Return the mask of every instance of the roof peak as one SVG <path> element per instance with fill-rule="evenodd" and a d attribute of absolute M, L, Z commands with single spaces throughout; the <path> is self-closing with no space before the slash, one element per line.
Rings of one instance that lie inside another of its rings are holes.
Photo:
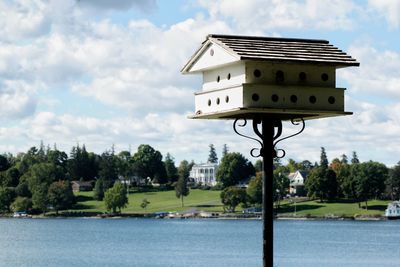
<path fill-rule="evenodd" d="M 294 42 L 315 43 L 329 44 L 328 40 L 317 39 L 313 39 L 293 38 L 276 37 L 256 36 L 236 35 L 216 34 L 209 34 L 208 36 L 207 34 L 207 39 L 210 38 L 225 38 L 230 39 L 228 38 L 235 39 L 243 39 L 256 40 L 277 41 Z"/>

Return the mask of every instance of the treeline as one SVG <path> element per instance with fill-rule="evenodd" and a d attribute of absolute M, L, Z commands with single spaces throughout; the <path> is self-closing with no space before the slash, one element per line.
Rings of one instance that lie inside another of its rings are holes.
<path fill-rule="evenodd" d="M 280 195 L 283 196 L 288 193 L 289 183 L 287 176 L 290 172 L 301 170 L 307 174 L 305 185 L 305 189 L 309 197 L 323 201 L 330 200 L 334 200 L 338 198 L 346 198 L 360 203 L 365 202 L 367 208 L 369 199 L 399 199 L 400 195 L 400 162 L 392 168 L 388 168 L 385 164 L 373 161 L 360 162 L 356 152 L 352 152 L 352 158 L 350 159 L 344 154 L 339 158 L 334 158 L 330 163 L 327 157 L 325 148 L 321 147 L 320 161 L 313 164 L 307 160 L 300 162 L 296 162 L 290 159 L 287 165 L 283 165 L 278 162 L 275 163 L 274 179 L 274 183 L 280 191 Z M 256 167 L 261 168 L 257 164 Z"/>
<path fill-rule="evenodd" d="M 45 212 L 51 207 L 57 214 L 59 210 L 71 208 L 75 201 L 71 186 L 71 181 L 91 181 L 94 185 L 94 199 L 103 200 L 106 191 L 112 188 L 116 180 L 127 181 L 133 185 L 145 185 L 149 183 L 157 183 L 161 185 L 170 186 L 176 185 L 180 178 L 186 181 L 193 163 L 183 160 L 177 168 L 173 158 L 168 152 L 163 161 L 163 155 L 149 145 L 143 144 L 139 146 L 136 152 L 132 154 L 128 151 L 122 151 L 116 154 L 113 148 L 100 154 L 87 151 L 85 145 L 72 147 L 69 155 L 55 147 L 45 147 L 42 143 L 39 147 L 32 147 L 27 152 L 16 155 L 8 154 L 0 155 L 0 213 L 5 213 L 13 211 L 29 211 L 33 213 Z M 177 196 L 186 193 L 180 192 L 178 187 Z"/>

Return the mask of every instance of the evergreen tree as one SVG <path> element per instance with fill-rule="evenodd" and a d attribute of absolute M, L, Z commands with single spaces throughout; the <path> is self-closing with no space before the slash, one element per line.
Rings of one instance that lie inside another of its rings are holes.
<path fill-rule="evenodd" d="M 360 162 L 357 155 L 356 151 L 353 151 L 352 153 L 352 157 L 351 162 L 352 164 L 356 164 L 360 163 Z"/>
<path fill-rule="evenodd" d="M 178 171 L 175 165 L 174 158 L 168 153 L 167 152 L 164 163 L 167 176 L 168 180 L 168 182 L 173 183 L 177 181 L 178 179 Z"/>
<path fill-rule="evenodd" d="M 222 153 L 222 157 L 224 157 L 228 152 L 228 148 L 226 144 L 223 145 Z"/>
<path fill-rule="evenodd" d="M 208 162 L 213 163 L 218 163 L 218 158 L 216 152 L 216 151 L 213 144 L 210 144 L 209 146 L 210 150 L 209 151 Z"/>
<path fill-rule="evenodd" d="M 328 169 L 326 168 L 328 168 L 329 162 L 326 154 L 325 149 L 324 147 L 321 147 L 320 163 L 320 167 Z"/>

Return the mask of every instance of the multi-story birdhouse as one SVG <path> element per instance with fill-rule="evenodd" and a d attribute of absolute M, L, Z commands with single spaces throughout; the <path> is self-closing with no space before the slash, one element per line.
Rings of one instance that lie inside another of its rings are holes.
<path fill-rule="evenodd" d="M 336 69 L 351 66 L 359 66 L 358 62 L 350 56 L 324 40 L 259 37 L 220 35 L 209 35 L 182 70 L 182 74 L 193 73 L 203 73 L 203 89 L 195 94 L 195 113 L 192 118 L 211 119 L 248 118 L 263 115 L 285 120 L 299 118 L 308 119 L 353 114 L 345 111 L 345 103 L 344 98 L 345 88 L 336 88 Z"/>

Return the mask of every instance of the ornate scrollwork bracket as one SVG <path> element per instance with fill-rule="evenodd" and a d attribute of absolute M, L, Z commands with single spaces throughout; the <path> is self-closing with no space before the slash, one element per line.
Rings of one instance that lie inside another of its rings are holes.
<path fill-rule="evenodd" d="M 296 126 L 301 125 L 301 129 L 297 133 L 281 138 L 282 132 L 282 121 L 278 119 L 274 119 L 264 120 L 257 118 L 252 120 L 252 125 L 254 133 L 259 137 L 259 139 L 249 136 L 243 134 L 238 131 L 238 127 L 242 128 L 246 127 L 247 123 L 247 119 L 243 118 L 239 118 L 234 121 L 233 126 L 235 133 L 241 136 L 255 141 L 259 144 L 259 148 L 256 147 L 251 149 L 250 153 L 252 157 L 259 157 L 264 155 L 265 149 L 266 134 L 259 130 L 263 123 L 270 123 L 274 126 L 273 141 L 273 149 L 272 153 L 274 158 L 283 158 L 286 154 L 285 150 L 276 148 L 276 145 L 280 142 L 300 134 L 305 128 L 305 121 L 301 118 L 296 120 L 292 119 L 291 123 Z M 280 151 L 282 154 L 278 155 Z"/>

